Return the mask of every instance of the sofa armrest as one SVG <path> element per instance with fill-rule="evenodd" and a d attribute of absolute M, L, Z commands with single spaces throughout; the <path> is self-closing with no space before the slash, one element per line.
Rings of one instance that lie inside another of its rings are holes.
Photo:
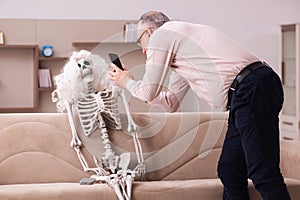
<path fill-rule="evenodd" d="M 285 140 L 281 140 L 281 161 L 280 165 L 282 173 L 285 178 L 291 178 L 300 180 L 300 141 Z"/>

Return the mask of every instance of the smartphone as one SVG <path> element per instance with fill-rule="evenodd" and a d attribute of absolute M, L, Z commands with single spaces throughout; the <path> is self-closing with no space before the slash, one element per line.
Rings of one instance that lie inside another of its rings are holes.
<path fill-rule="evenodd" d="M 108 55 L 112 63 L 116 65 L 117 67 L 123 71 L 124 71 L 124 68 L 123 68 L 120 60 L 118 55 L 113 53 L 109 53 Z"/>
<path fill-rule="evenodd" d="M 80 185 L 91 185 L 95 183 L 96 181 L 96 179 L 94 178 L 83 178 L 79 181 Z"/>

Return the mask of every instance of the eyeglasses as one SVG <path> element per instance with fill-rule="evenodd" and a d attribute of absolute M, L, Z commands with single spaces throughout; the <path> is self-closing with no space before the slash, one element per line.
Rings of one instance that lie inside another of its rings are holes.
<path fill-rule="evenodd" d="M 142 33 L 137 40 L 138 47 L 139 46 L 141 46 L 141 40 L 143 36 L 149 28 L 151 31 L 151 29 L 155 29 L 155 27 L 150 27 L 148 28 L 142 32 Z"/>
<path fill-rule="evenodd" d="M 137 40 L 138 47 L 139 46 L 141 46 L 141 40 L 144 34 L 146 33 L 147 29 L 144 31 L 143 32 Z"/>

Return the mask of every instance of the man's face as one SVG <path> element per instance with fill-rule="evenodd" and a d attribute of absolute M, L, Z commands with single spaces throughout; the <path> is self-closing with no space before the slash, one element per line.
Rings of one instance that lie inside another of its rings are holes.
<path fill-rule="evenodd" d="M 137 37 L 137 41 L 138 43 L 141 47 L 144 54 L 146 54 L 149 41 L 151 31 L 150 33 L 150 31 L 149 27 L 145 24 L 138 23 L 140 24 L 138 24 Z"/>

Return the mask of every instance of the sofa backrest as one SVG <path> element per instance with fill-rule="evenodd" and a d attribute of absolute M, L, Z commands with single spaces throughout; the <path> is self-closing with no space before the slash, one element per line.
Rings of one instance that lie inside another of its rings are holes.
<path fill-rule="evenodd" d="M 227 126 L 227 113 L 136 113 L 132 115 L 139 128 L 139 135 L 143 150 L 146 166 L 148 180 L 161 180 L 211 178 L 217 177 L 217 162 L 219 157 Z M 92 174 L 83 172 L 81 165 L 74 150 L 70 146 L 71 134 L 67 114 L 59 113 L 31 113 L 27 114 L 15 113 L 10 114 L 0 114 L 0 184 L 31 183 L 64 182 L 78 182 L 81 178 L 90 176 Z M 116 131 L 110 130 L 110 137 L 117 154 L 126 151 L 132 152 L 132 159 L 131 167 L 133 168 L 136 164 L 132 137 L 125 131 Z M 82 150 L 90 166 L 94 165 L 93 158 L 87 149 L 83 147 Z M 123 126 L 126 131 L 126 117 L 122 115 Z"/>
<path fill-rule="evenodd" d="M 65 114 L 49 114 L 34 113 L 30 114 L 0 114 L 0 145 L 1 149 L 0 154 L 0 184 L 29 183 L 67 182 L 72 181 L 77 181 L 82 177 L 87 176 L 87 174 L 83 172 L 77 158 L 69 144 L 71 136 L 67 115 Z"/>

